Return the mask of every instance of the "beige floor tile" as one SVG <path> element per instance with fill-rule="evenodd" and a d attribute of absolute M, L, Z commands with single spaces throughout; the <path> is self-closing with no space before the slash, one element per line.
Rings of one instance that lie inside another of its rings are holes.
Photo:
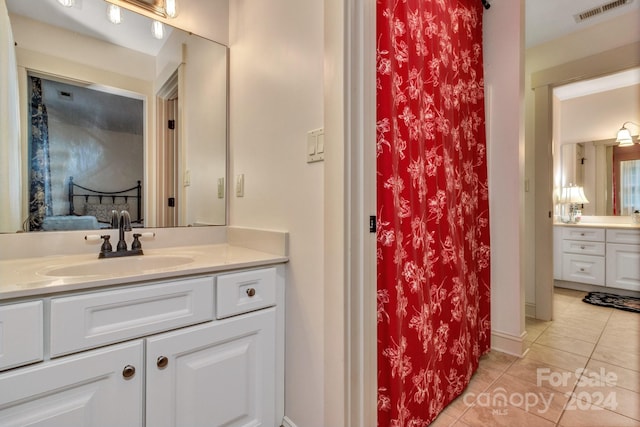
<path fill-rule="evenodd" d="M 441 414 L 446 414 L 451 417 L 455 419 L 460 418 L 464 412 L 470 408 L 475 400 L 476 394 L 475 392 L 471 392 L 467 390 L 461 395 L 444 408 Z"/>
<path fill-rule="evenodd" d="M 488 353 L 482 356 L 480 359 L 479 367 L 496 370 L 502 372 L 506 371 L 511 364 L 518 360 L 518 357 L 497 351 L 493 350 Z"/>
<path fill-rule="evenodd" d="M 600 383 L 606 383 L 609 385 L 624 388 L 640 394 L 640 372 L 628 369 L 601 361 L 593 359 L 591 359 L 587 365 L 585 374 L 590 381 L 600 381 Z"/>
<path fill-rule="evenodd" d="M 550 348 L 534 343 L 525 357 L 529 359 L 534 360 L 572 372 L 585 367 L 589 359 L 586 357 L 560 350 Z"/>
<path fill-rule="evenodd" d="M 449 415 L 445 413 L 441 413 L 430 425 L 429 423 L 429 427 L 448 427 L 454 425 L 456 421 L 456 418 Z"/>
<path fill-rule="evenodd" d="M 520 378 L 507 374 L 505 374 L 489 388 L 486 392 L 493 391 L 496 395 L 504 390 L 512 405 L 538 416 L 554 422 L 558 421 L 569 398 L 569 393 L 564 393 L 545 387 L 534 385 Z"/>
<path fill-rule="evenodd" d="M 609 325 L 623 325 L 626 329 L 640 330 L 640 314 L 621 310 L 614 310 L 611 316 L 609 321 Z"/>
<path fill-rule="evenodd" d="M 493 407 L 475 406 L 467 411 L 460 420 L 465 423 L 470 427 L 484 427 L 488 426 L 497 427 L 511 427 L 515 426 L 522 427 L 554 427 L 555 423 L 527 412 L 516 407 L 509 406 L 507 407 Z"/>
<path fill-rule="evenodd" d="M 593 329 L 580 326 L 579 322 L 574 321 L 565 323 L 560 320 L 556 320 L 547 330 L 547 332 L 562 334 L 576 338 L 585 341 L 596 343 L 601 336 L 603 328 L 598 329 L 594 328 Z"/>
<path fill-rule="evenodd" d="M 483 391 L 489 387 L 503 372 L 503 370 L 488 369 L 481 366 L 476 371 L 471 378 L 467 390 L 478 392 Z"/>
<path fill-rule="evenodd" d="M 540 336 L 534 343 L 565 351 L 587 357 L 591 355 L 595 347 L 595 343 L 590 342 L 567 336 L 560 331 L 547 331 Z"/>
<path fill-rule="evenodd" d="M 640 356 L 638 353 L 622 352 L 617 348 L 605 346 L 598 344 L 595 349 L 591 358 L 595 360 L 603 361 L 611 364 L 636 371 L 640 371 Z"/>
<path fill-rule="evenodd" d="M 531 359 L 523 358 L 513 363 L 505 373 L 511 375 L 525 381 L 530 384 L 532 388 L 541 386 L 555 390 L 561 393 L 570 393 L 574 388 L 578 378 L 575 373 L 562 369 Z"/>
<path fill-rule="evenodd" d="M 573 394 L 576 398 L 582 401 L 622 415 L 640 422 L 640 394 L 629 390 L 618 387 L 614 387 L 606 386 L 578 386 Z"/>
<path fill-rule="evenodd" d="M 569 402 L 568 407 L 564 412 L 558 426 L 565 427 L 636 427 L 640 426 L 640 422 L 608 410 L 584 403 L 578 400 L 573 400 Z"/>
<path fill-rule="evenodd" d="M 628 330 L 613 328 L 606 328 L 597 344 L 617 348 L 621 351 L 626 352 L 640 353 L 640 331 Z"/>

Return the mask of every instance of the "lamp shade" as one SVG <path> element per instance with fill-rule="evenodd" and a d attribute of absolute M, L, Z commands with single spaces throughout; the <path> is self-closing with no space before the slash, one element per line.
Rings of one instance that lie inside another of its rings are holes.
<path fill-rule="evenodd" d="M 589 203 L 584 193 L 583 187 L 575 186 L 571 186 L 567 187 L 564 187 L 562 191 L 561 202 L 565 203 L 584 204 Z"/>
<path fill-rule="evenodd" d="M 633 140 L 630 132 L 627 128 L 623 126 L 617 133 L 617 135 L 616 142 L 619 143 L 619 146 L 629 146 L 633 145 Z"/>

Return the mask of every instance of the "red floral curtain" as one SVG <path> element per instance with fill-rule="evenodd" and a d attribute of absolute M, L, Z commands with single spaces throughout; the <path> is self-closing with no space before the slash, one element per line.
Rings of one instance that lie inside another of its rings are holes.
<path fill-rule="evenodd" d="M 482 3 L 478 0 L 377 0 L 377 194 L 378 224 L 378 426 L 424 426 L 430 423 L 448 403 L 460 395 L 477 367 L 479 358 L 490 346 L 490 275 L 489 224 L 482 51 Z"/>

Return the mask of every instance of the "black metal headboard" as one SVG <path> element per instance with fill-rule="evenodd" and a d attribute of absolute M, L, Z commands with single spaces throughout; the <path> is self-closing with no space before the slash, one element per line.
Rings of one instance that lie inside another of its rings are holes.
<path fill-rule="evenodd" d="M 137 180 L 137 185 L 123 190 L 115 191 L 100 191 L 91 189 L 74 183 L 73 177 L 69 177 L 68 189 L 69 211 L 69 215 L 83 215 L 83 213 L 76 214 L 73 200 L 78 197 L 84 198 L 85 205 L 89 204 L 91 198 L 98 201 L 98 204 L 115 204 L 119 202 L 129 203 L 131 198 L 137 208 L 135 212 L 129 212 L 131 215 L 131 222 L 136 223 L 142 223 L 143 219 L 141 213 L 141 206 L 142 196 L 141 181 Z M 103 199 L 107 200 L 103 203 Z"/>

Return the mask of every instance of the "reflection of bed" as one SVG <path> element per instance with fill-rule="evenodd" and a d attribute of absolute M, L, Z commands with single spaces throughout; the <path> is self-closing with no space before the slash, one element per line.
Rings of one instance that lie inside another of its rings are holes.
<path fill-rule="evenodd" d="M 68 215 L 45 217 L 42 224 L 42 230 L 79 230 L 109 228 L 112 210 L 120 211 L 127 210 L 130 214 L 132 225 L 142 226 L 143 220 L 141 216 L 141 182 L 137 180 L 137 185 L 123 190 L 113 191 L 99 191 L 88 188 L 75 183 L 70 176 L 68 186 L 68 196 L 69 208 Z"/>

